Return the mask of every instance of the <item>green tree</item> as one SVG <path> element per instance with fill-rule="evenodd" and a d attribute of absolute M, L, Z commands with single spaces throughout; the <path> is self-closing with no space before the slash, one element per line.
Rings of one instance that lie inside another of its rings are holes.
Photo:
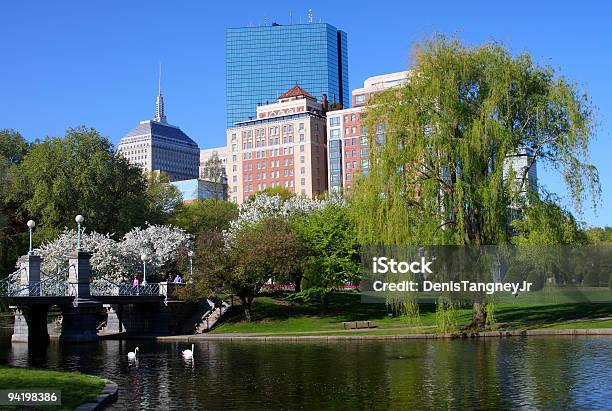
<path fill-rule="evenodd" d="M 581 93 L 575 85 L 557 74 L 553 68 L 537 66 L 528 54 L 514 56 L 500 44 L 490 43 L 475 47 L 469 47 L 443 37 L 436 37 L 417 45 L 410 76 L 405 84 L 381 93 L 370 101 L 366 114 L 371 156 L 369 174 L 356 181 L 353 204 L 360 241 L 364 244 L 455 245 L 508 244 L 511 236 L 509 207 L 517 203 L 526 189 L 528 168 L 504 173 L 507 157 L 525 152 L 529 164 L 549 164 L 563 176 L 575 206 L 579 211 L 588 194 L 597 202 L 600 191 L 597 169 L 588 161 L 590 143 L 593 136 L 592 108 L 587 96 Z M 474 326 L 482 327 L 486 322 L 482 300 L 474 303 Z"/>
<path fill-rule="evenodd" d="M 588 237 L 576 221 L 573 215 L 568 211 L 560 207 L 556 202 L 551 199 L 541 199 L 533 196 L 527 204 L 523 207 L 522 218 L 513 221 L 512 224 L 515 230 L 515 236 L 511 239 L 514 244 L 521 245 L 562 245 L 585 244 L 588 242 Z"/>
<path fill-rule="evenodd" d="M 6 159 L 9 164 L 19 164 L 28 151 L 29 145 L 19 132 L 9 129 L 2 129 L 0 132 L 0 157 Z"/>
<path fill-rule="evenodd" d="M 201 178 L 204 180 L 211 181 L 218 183 L 226 181 L 227 177 L 225 167 L 219 157 L 217 152 L 214 152 L 211 157 L 207 160 L 202 168 Z"/>
<path fill-rule="evenodd" d="M 220 232 L 229 228 L 230 222 L 238 216 L 238 208 L 236 204 L 231 202 L 214 199 L 204 199 L 189 203 L 180 205 L 171 220 L 173 224 L 178 226 L 190 233 L 197 236 L 209 231 L 216 231 Z"/>
<path fill-rule="evenodd" d="M 146 187 L 147 205 L 145 219 L 152 224 L 166 224 L 182 203 L 182 197 L 179 189 L 170 183 L 168 176 L 162 172 L 152 172 L 147 177 Z"/>
<path fill-rule="evenodd" d="M 110 141 L 93 129 L 82 127 L 68 129 L 65 137 L 51 137 L 35 143 L 19 165 L 13 166 L 11 170 L 10 185 L 7 197 L 10 202 L 17 205 L 18 217 L 24 221 L 31 217 L 37 221 L 37 234 L 48 239 L 55 237 L 64 227 L 74 226 L 74 215 L 81 214 L 86 217 L 85 225 L 91 230 L 114 233 L 120 235 L 128 231 L 133 227 L 144 223 L 148 204 L 146 192 L 147 186 L 145 178 L 139 168 L 131 165 L 124 159 L 116 154 Z"/>
<path fill-rule="evenodd" d="M 192 293 L 212 293 L 216 290 L 222 288 L 235 294 L 241 301 L 247 321 L 251 321 L 251 307 L 253 301 L 264 284 L 269 280 L 279 278 L 285 278 L 293 272 L 301 246 L 299 240 L 291 231 L 288 222 L 278 218 L 267 218 L 240 230 L 230 242 L 226 243 L 221 232 L 213 231 L 206 232 L 198 238 L 196 257 L 195 284 Z"/>
<path fill-rule="evenodd" d="M 26 231 L 25 223 L 16 218 L 16 212 L 17 204 L 11 204 L 7 199 L 11 179 L 9 171 L 12 165 L 19 164 L 29 149 L 29 145 L 21 135 L 17 131 L 6 129 L 0 130 L 0 273 L 6 273 L 12 271 L 16 256 L 25 251 L 24 247 L 24 231 Z"/>
<path fill-rule="evenodd" d="M 355 233 L 355 225 L 351 220 L 347 208 L 341 205 L 331 203 L 324 208 L 313 213 L 304 219 L 296 220 L 295 224 L 298 232 L 306 244 L 310 254 L 306 271 L 302 282 L 304 290 L 302 295 L 306 298 L 310 298 L 315 295 L 319 297 L 323 307 L 325 309 L 328 294 L 346 284 L 356 284 L 360 278 L 359 247 Z"/>
<path fill-rule="evenodd" d="M 586 234 L 588 238 L 591 243 L 612 243 L 612 227 L 593 227 L 586 230 Z"/>

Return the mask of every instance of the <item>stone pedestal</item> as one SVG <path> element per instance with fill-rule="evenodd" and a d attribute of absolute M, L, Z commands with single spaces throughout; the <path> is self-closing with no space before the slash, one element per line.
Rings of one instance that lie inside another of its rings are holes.
<path fill-rule="evenodd" d="M 19 283 L 22 290 L 21 295 L 38 296 L 40 293 L 40 287 L 36 287 L 35 284 L 41 281 L 41 268 L 42 258 L 39 256 L 28 254 L 19 258 L 17 263 L 20 270 Z M 29 291 L 27 290 L 29 285 Z"/>
<path fill-rule="evenodd" d="M 91 267 L 90 262 L 91 254 L 84 251 L 74 251 L 69 254 L 69 264 L 68 279 L 71 289 L 71 295 L 73 295 L 79 299 L 84 299 L 86 300 L 90 298 L 90 287 Z"/>
<path fill-rule="evenodd" d="M 107 313 L 107 319 L 106 326 L 104 329 L 104 333 L 119 333 L 123 331 L 123 327 L 121 319 L 121 309 L 110 305 L 105 303 L 104 307 Z"/>
<path fill-rule="evenodd" d="M 48 306 L 44 305 L 34 305 L 26 307 L 11 306 L 15 316 L 13 336 L 12 334 L 11 342 L 18 342 L 44 344 L 49 343 L 49 336 L 47 326 L 47 318 Z"/>
<path fill-rule="evenodd" d="M 78 343 L 95 342 L 99 340 L 97 333 L 97 325 L 98 318 L 102 305 L 98 302 L 90 300 L 79 299 L 78 304 L 74 304 L 62 306 L 62 314 L 63 318 L 62 325 L 62 330 L 59 338 L 60 342 Z"/>

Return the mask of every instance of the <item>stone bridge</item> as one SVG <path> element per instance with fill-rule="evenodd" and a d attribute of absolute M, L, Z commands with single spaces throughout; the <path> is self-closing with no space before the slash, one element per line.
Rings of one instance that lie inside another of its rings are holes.
<path fill-rule="evenodd" d="M 18 262 L 18 270 L 0 283 L 0 295 L 7 298 L 15 316 L 14 328 L 12 338 L 13 342 L 49 341 L 47 319 L 49 308 L 55 305 L 61 309 L 62 317 L 60 341 L 69 342 L 95 342 L 99 340 L 98 331 L 101 313 L 105 307 L 107 317 L 104 333 L 124 333 L 134 335 L 167 335 L 185 333 L 200 328 L 204 318 L 208 319 L 213 314 L 221 314 L 227 310 L 227 303 L 206 300 L 196 303 L 183 302 L 175 298 L 176 289 L 187 285 L 170 283 L 149 283 L 135 287 L 94 276 L 90 264 L 91 253 L 83 251 L 70 252 L 68 268 L 50 276 L 41 270 L 42 257 L 30 254 L 21 257 Z"/>

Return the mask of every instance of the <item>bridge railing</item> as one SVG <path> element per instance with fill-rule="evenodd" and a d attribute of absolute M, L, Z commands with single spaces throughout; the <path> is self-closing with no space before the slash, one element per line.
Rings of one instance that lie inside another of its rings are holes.
<path fill-rule="evenodd" d="M 66 279 L 66 275 L 68 271 L 67 268 L 51 275 L 46 274 L 41 269 L 41 273 L 46 275 L 44 279 L 39 281 L 31 281 L 27 284 L 23 284 L 18 282 L 12 282 L 8 281 L 6 284 L 6 289 L 4 295 L 12 297 L 53 297 L 69 295 L 69 285 Z"/>
<path fill-rule="evenodd" d="M 20 277 L 21 272 L 25 270 L 25 268 L 20 268 L 15 271 L 4 278 L 0 280 L 0 295 L 4 295 L 8 296 L 12 292 L 19 288 L 21 288 L 19 283 Z"/>
<path fill-rule="evenodd" d="M 117 283 L 105 278 L 99 278 L 91 282 L 90 287 L 90 294 L 93 296 L 160 296 L 160 287 L 158 283 L 153 283 L 141 284 L 137 286 L 133 286 L 127 283 Z"/>

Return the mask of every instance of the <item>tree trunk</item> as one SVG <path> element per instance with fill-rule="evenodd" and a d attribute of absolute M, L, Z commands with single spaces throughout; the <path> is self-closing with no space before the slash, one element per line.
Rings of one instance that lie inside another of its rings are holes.
<path fill-rule="evenodd" d="M 321 311 L 324 315 L 327 311 L 327 294 L 324 290 L 321 294 L 320 299 L 321 307 Z"/>
<path fill-rule="evenodd" d="M 248 298 L 242 298 L 241 296 L 241 301 L 243 308 L 245 316 L 245 320 L 248 322 L 252 322 L 251 311 L 251 305 L 252 301 Z"/>
<path fill-rule="evenodd" d="M 294 286 L 294 290 L 297 294 L 298 293 L 301 291 L 301 278 L 300 280 L 296 281 Z"/>
<path fill-rule="evenodd" d="M 473 307 L 473 317 L 471 325 L 470 323 L 470 328 L 481 329 L 485 327 L 486 322 L 486 318 L 485 305 L 481 302 L 474 302 Z"/>

